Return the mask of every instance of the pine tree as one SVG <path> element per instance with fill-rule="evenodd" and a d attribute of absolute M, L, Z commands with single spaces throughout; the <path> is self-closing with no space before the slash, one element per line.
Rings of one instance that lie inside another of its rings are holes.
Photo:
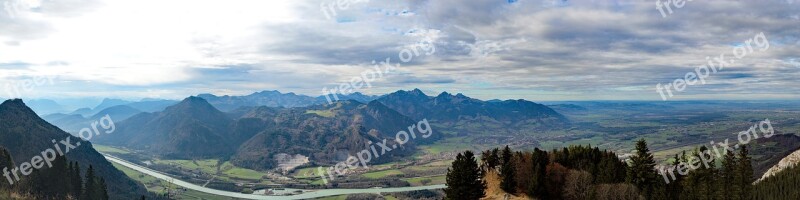
<path fill-rule="evenodd" d="M 71 171 L 68 167 L 68 162 L 65 157 L 61 156 L 57 156 L 52 163 L 52 167 L 48 169 L 43 169 L 43 177 L 47 179 L 40 183 L 39 184 L 43 185 L 49 191 L 47 196 L 54 197 L 60 199 L 65 198 L 70 192 L 70 184 L 69 176 L 71 175 Z"/>
<path fill-rule="evenodd" d="M 751 163 L 751 159 L 748 154 L 749 154 L 746 146 L 742 145 L 738 154 L 737 166 L 736 173 L 736 178 L 735 182 L 739 189 L 739 199 L 751 199 L 752 184 L 753 170 Z"/>
<path fill-rule="evenodd" d="M 501 188 L 507 192 L 512 194 L 516 192 L 515 190 L 516 186 L 515 176 L 514 169 L 514 164 L 512 161 L 512 153 L 509 147 L 507 145 L 503 150 L 502 155 L 501 178 L 502 176 L 501 184 Z"/>
<path fill-rule="evenodd" d="M 83 183 L 81 175 L 80 176 L 81 171 L 80 166 L 78 162 L 74 162 L 73 167 L 73 171 L 70 179 L 71 183 L 71 192 L 70 192 L 73 197 L 80 197 L 83 193 Z"/>
<path fill-rule="evenodd" d="M 100 178 L 99 184 L 100 188 L 99 192 L 99 196 L 101 200 L 109 200 L 109 198 L 107 190 L 107 186 L 105 181 L 104 178 Z"/>
<path fill-rule="evenodd" d="M 652 155 L 649 151 L 646 141 L 643 138 L 636 142 L 636 154 L 631 157 L 631 165 L 628 171 L 626 181 L 637 187 L 641 193 L 645 195 L 646 199 L 652 199 L 654 186 L 658 178 L 658 174 L 654 171 L 655 162 Z"/>
<path fill-rule="evenodd" d="M 499 165 L 500 161 L 500 155 L 499 150 L 498 148 L 494 148 L 493 150 L 492 148 L 491 154 L 490 154 L 492 158 L 490 161 L 493 161 L 490 164 L 492 167 L 493 168 L 497 167 Z"/>
<path fill-rule="evenodd" d="M 711 200 L 716 198 L 716 194 L 717 184 L 715 181 L 717 174 L 715 163 L 716 163 L 713 154 L 710 160 L 706 161 L 709 165 L 701 164 L 701 167 L 695 171 L 700 174 L 701 179 L 701 183 L 699 184 L 705 191 L 701 194 L 701 198 Z M 709 153 L 714 154 L 706 146 L 700 146 L 699 151 L 700 155 L 707 154 Z"/>
<path fill-rule="evenodd" d="M 99 198 L 97 198 L 97 185 L 95 180 L 96 178 L 94 172 L 93 166 L 91 164 L 86 172 L 86 176 L 85 180 L 83 198 L 80 199 L 87 200 L 99 200 Z"/>
<path fill-rule="evenodd" d="M 783 170 L 765 179 L 760 181 L 755 185 L 753 187 L 753 194 L 752 199 L 757 200 L 791 199 L 800 199 L 800 190 L 796 189 L 799 184 L 800 186 L 800 166 L 795 166 Z"/>
<path fill-rule="evenodd" d="M 528 189 L 528 194 L 532 196 L 536 196 L 542 198 L 547 196 L 546 191 L 545 183 L 547 179 L 547 166 L 549 163 L 549 157 L 547 153 L 536 148 L 534 151 L 532 158 L 533 159 L 532 164 L 533 170 L 532 185 Z"/>
<path fill-rule="evenodd" d="M 723 156 L 722 164 L 718 178 L 719 179 L 718 199 L 725 200 L 741 200 L 741 195 L 740 188 L 735 185 L 730 184 L 735 183 L 735 179 L 737 164 L 736 158 L 735 154 L 731 151 L 727 150 L 724 157 Z"/>
<path fill-rule="evenodd" d="M 474 157 L 473 153 L 469 151 L 457 155 L 455 160 L 452 164 L 451 168 L 449 168 L 446 177 L 446 182 L 447 188 L 444 189 L 446 195 L 445 199 L 452 200 L 477 200 L 485 196 L 486 184 L 482 177 L 482 174 L 477 162 Z"/>
<path fill-rule="evenodd" d="M 675 175 L 675 179 L 668 183 L 666 187 L 667 187 L 667 190 L 669 199 L 680 199 L 680 196 L 683 192 L 683 187 L 682 187 L 684 176 L 679 173 L 676 171 L 672 173 Z M 681 163 L 681 158 L 679 154 L 675 154 L 673 158 L 672 167 L 676 169 L 677 171 L 677 166 Z M 684 157 L 685 155 L 685 150 L 683 153 Z M 663 172 L 666 173 L 668 172 Z"/>
<path fill-rule="evenodd" d="M 498 154 L 498 150 L 499 149 L 495 148 L 491 150 L 487 150 L 482 153 L 482 158 L 483 164 L 485 164 L 488 169 L 495 169 L 499 162 Z"/>

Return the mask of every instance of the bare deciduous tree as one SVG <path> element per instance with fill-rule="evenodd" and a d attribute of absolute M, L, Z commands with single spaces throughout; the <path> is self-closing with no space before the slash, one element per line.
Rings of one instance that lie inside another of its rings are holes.
<path fill-rule="evenodd" d="M 567 176 L 564 186 L 563 197 L 567 200 L 577 200 L 588 199 L 592 182 L 592 176 L 589 172 L 575 170 L 571 170 Z"/>

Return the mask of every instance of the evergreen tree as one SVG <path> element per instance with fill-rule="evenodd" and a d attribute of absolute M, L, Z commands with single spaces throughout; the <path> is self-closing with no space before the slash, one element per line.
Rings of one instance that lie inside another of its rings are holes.
<path fill-rule="evenodd" d="M 515 190 L 516 186 L 515 176 L 514 169 L 514 164 L 512 161 L 512 153 L 509 147 L 507 145 L 503 150 L 502 155 L 501 178 L 502 176 L 501 184 L 501 188 L 507 192 L 512 194 L 516 192 Z"/>
<path fill-rule="evenodd" d="M 485 196 L 486 184 L 482 177 L 482 174 L 477 162 L 474 157 L 473 153 L 469 151 L 457 155 L 456 159 L 452 164 L 451 168 L 449 168 L 446 177 L 446 182 L 447 188 L 444 189 L 446 195 L 445 199 L 452 200 L 477 200 Z"/>
<path fill-rule="evenodd" d="M 669 199 L 680 199 L 680 196 L 683 192 L 683 187 L 682 187 L 684 176 L 679 173 L 676 171 L 672 173 L 675 175 L 675 179 L 669 182 L 666 187 L 667 187 L 667 195 Z M 681 162 L 681 156 L 678 155 L 680 154 L 675 154 L 673 158 L 672 167 L 676 169 L 677 171 L 677 165 L 678 167 Z M 684 150 L 683 155 L 685 158 L 685 152 Z M 669 172 L 665 172 L 663 173 L 667 173 Z"/>
<path fill-rule="evenodd" d="M 545 183 L 547 180 L 547 166 L 549 163 L 549 157 L 547 153 L 536 148 L 533 153 L 532 157 L 533 177 L 532 185 L 528 186 L 528 194 L 532 196 L 543 198 L 547 196 L 546 191 Z M 558 193 L 553 195 L 559 195 Z"/>
<path fill-rule="evenodd" d="M 628 170 L 626 181 L 637 187 L 642 194 L 644 194 L 646 199 L 652 199 L 654 191 L 654 187 L 659 178 L 654 169 L 655 163 L 653 156 L 649 151 L 646 141 L 643 138 L 636 142 L 636 154 L 630 157 L 631 161 L 630 167 Z"/>
<path fill-rule="evenodd" d="M 496 168 L 500 163 L 500 155 L 499 150 L 498 148 L 494 148 L 493 150 L 492 148 L 491 154 L 490 154 L 492 158 L 490 165 L 493 167 L 491 168 Z"/>
<path fill-rule="evenodd" d="M 718 174 L 715 165 L 716 163 L 713 155 L 711 155 L 711 159 L 707 161 L 708 165 L 702 164 L 700 168 L 694 171 L 695 172 L 699 173 L 701 178 L 699 186 L 705 191 L 701 193 L 701 199 L 711 200 L 716 198 L 716 194 L 717 184 L 718 184 L 715 180 Z M 700 155 L 704 155 L 713 154 L 706 146 L 700 146 L 699 151 Z"/>
<path fill-rule="evenodd" d="M 81 171 L 80 166 L 78 162 L 74 162 L 70 180 L 71 182 L 71 190 L 70 194 L 74 197 L 81 197 L 83 193 L 83 183 L 81 175 L 80 176 Z"/>
<path fill-rule="evenodd" d="M 487 150 L 482 153 L 482 158 L 483 164 L 485 164 L 488 169 L 495 169 L 499 162 L 498 154 L 498 150 L 499 149 L 495 148 L 491 150 Z"/>
<path fill-rule="evenodd" d="M 735 186 L 731 183 L 735 183 L 736 177 L 735 179 L 736 174 L 737 162 L 735 154 L 731 151 L 727 150 L 722 161 L 722 164 L 718 178 L 720 179 L 719 184 L 718 194 L 718 199 L 725 200 L 741 200 L 741 195 L 740 188 Z"/>
<path fill-rule="evenodd" d="M 94 172 L 93 166 L 91 165 L 90 165 L 86 173 L 83 196 L 84 197 L 80 199 L 87 200 L 99 200 L 99 198 L 97 198 L 97 189 L 98 191 L 97 183 L 95 180 L 96 178 Z"/>
<path fill-rule="evenodd" d="M 71 171 L 68 167 L 68 162 L 64 156 L 57 156 L 53 162 L 52 160 L 52 167 L 42 169 L 42 178 L 46 179 L 41 181 L 43 182 L 37 183 L 43 186 L 47 192 L 46 196 L 51 197 L 58 199 L 62 199 L 70 194 L 70 184 L 69 176 L 71 175 Z"/>
<path fill-rule="evenodd" d="M 70 172 L 67 166 L 66 158 L 62 156 L 57 156 L 51 163 L 49 166 L 43 163 L 40 163 L 44 166 L 38 169 L 33 167 L 31 174 L 27 176 L 21 177 L 21 182 L 18 188 L 19 189 L 39 199 L 65 199 L 69 193 L 70 185 L 67 176 L 69 176 Z"/>
<path fill-rule="evenodd" d="M 109 200 L 109 198 L 107 190 L 107 186 L 105 181 L 104 178 L 100 178 L 99 184 L 100 188 L 99 192 L 99 196 L 101 200 Z"/>
<path fill-rule="evenodd" d="M 800 166 L 795 166 L 783 170 L 756 183 L 753 187 L 752 199 L 757 200 L 791 199 L 800 199 L 800 190 L 796 189 L 799 184 L 800 186 Z"/>
<path fill-rule="evenodd" d="M 751 163 L 751 159 L 748 154 L 749 154 L 746 146 L 742 145 L 738 154 L 737 167 L 736 171 L 735 182 L 738 187 L 740 196 L 738 197 L 741 199 L 750 199 L 751 197 L 753 170 Z"/>

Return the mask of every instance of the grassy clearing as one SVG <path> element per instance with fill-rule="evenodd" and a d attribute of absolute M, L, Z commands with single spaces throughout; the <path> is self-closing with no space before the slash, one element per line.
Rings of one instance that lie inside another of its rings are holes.
<path fill-rule="evenodd" d="M 346 200 L 348 195 L 340 195 L 338 196 L 333 196 L 327 197 L 317 198 L 317 200 Z"/>
<path fill-rule="evenodd" d="M 387 200 L 398 200 L 398 198 L 392 196 L 386 195 L 387 196 L 382 196 Z"/>
<path fill-rule="evenodd" d="M 319 177 L 319 175 L 317 173 L 317 167 L 310 167 L 306 168 L 296 169 L 291 175 L 296 178 L 310 178 Z"/>
<path fill-rule="evenodd" d="M 127 154 L 131 153 L 127 150 L 119 148 L 109 146 L 93 144 L 91 145 L 98 151 L 104 153 L 126 154 Z"/>
<path fill-rule="evenodd" d="M 427 185 L 444 184 L 446 181 L 446 176 L 444 175 L 439 175 L 441 176 L 423 177 L 418 177 L 401 179 L 408 182 L 411 184 L 411 186 L 422 186 Z M 428 182 L 426 184 L 422 183 L 424 182 Z"/>
<path fill-rule="evenodd" d="M 237 167 L 233 165 L 229 162 L 224 162 L 221 169 L 223 174 L 230 177 L 234 178 L 243 179 L 256 180 L 260 180 L 265 174 L 266 173 L 259 172 L 254 170 Z"/>
<path fill-rule="evenodd" d="M 341 108 L 342 104 L 341 103 L 337 103 L 334 107 L 327 110 L 308 110 L 307 109 L 306 114 L 315 114 L 319 116 L 328 118 L 333 117 L 337 116 L 336 115 L 337 110 Z"/>
<path fill-rule="evenodd" d="M 129 177 L 138 182 L 143 183 L 148 191 L 153 192 L 159 194 L 164 194 L 167 185 L 171 185 L 167 182 L 156 178 L 139 172 L 124 166 L 120 165 L 116 163 L 112 163 L 114 167 L 118 169 L 124 173 Z M 219 200 L 229 199 L 222 196 L 215 195 L 193 190 L 185 190 L 187 191 L 179 193 L 177 200 L 178 199 L 196 199 Z M 173 189 L 177 189 L 179 186 L 173 185 L 169 188 Z"/>
<path fill-rule="evenodd" d="M 160 164 L 174 165 L 179 166 L 184 169 L 199 170 L 205 173 L 210 174 L 217 174 L 217 160 L 213 159 L 207 159 L 205 160 L 156 160 L 155 163 Z"/>
<path fill-rule="evenodd" d="M 330 110 L 308 110 L 307 109 L 306 114 L 315 114 L 319 116 L 328 118 L 333 117 L 335 116 L 335 112 L 334 112 Z"/>
<path fill-rule="evenodd" d="M 383 171 L 371 172 L 363 174 L 362 176 L 367 177 L 365 178 L 376 179 L 383 178 L 388 176 L 397 175 L 405 174 L 399 170 L 385 170 Z"/>
<path fill-rule="evenodd" d="M 217 174 L 217 165 L 218 161 L 215 159 L 206 159 L 204 160 L 156 160 L 155 162 L 159 164 L 165 164 L 178 166 L 184 169 L 195 170 L 199 170 L 204 173 L 211 174 Z M 243 168 L 234 166 L 229 162 L 225 162 L 220 168 L 221 175 L 216 178 L 227 181 L 230 181 L 230 178 L 253 180 L 260 180 L 264 174 L 264 173 L 253 170 Z"/>
<path fill-rule="evenodd" d="M 427 154 L 437 154 L 443 152 L 450 152 L 468 150 L 474 147 L 469 140 L 471 139 L 467 137 L 457 137 L 453 138 L 448 138 L 440 141 L 435 144 L 429 145 L 424 145 L 418 146 Z"/>

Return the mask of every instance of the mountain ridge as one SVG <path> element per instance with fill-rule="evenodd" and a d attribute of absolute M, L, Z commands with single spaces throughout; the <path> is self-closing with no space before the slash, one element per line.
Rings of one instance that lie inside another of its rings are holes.
<path fill-rule="evenodd" d="M 64 155 L 71 161 L 77 161 L 83 169 L 87 169 L 91 165 L 93 166 L 97 175 L 105 178 L 108 184 L 109 192 L 113 199 L 129 199 L 136 198 L 147 193 L 144 186 L 134 181 L 118 170 L 99 153 L 92 147 L 92 143 L 82 140 L 65 132 L 41 118 L 20 99 L 11 99 L 0 104 L 0 146 L 8 150 L 16 164 L 29 161 L 32 157 L 40 154 L 42 150 L 53 148 L 53 141 L 69 140 L 77 146 Z M 96 135 L 97 138 L 109 136 L 108 134 Z"/>

